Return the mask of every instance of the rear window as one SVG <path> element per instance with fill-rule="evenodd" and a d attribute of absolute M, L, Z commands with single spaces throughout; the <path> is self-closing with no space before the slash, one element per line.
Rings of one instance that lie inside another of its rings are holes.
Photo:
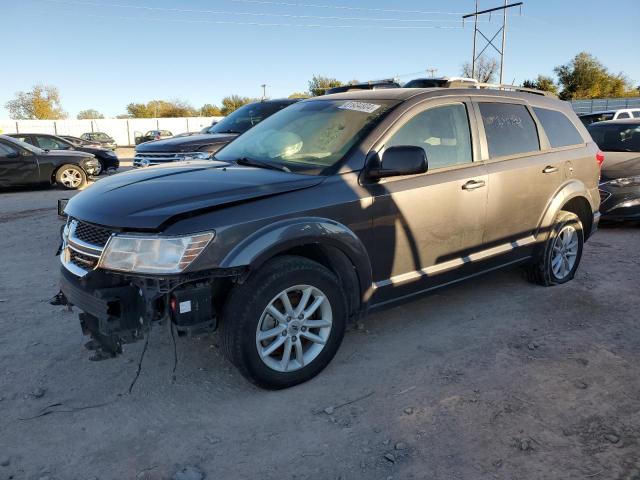
<path fill-rule="evenodd" d="M 539 150 L 539 141 L 536 126 L 526 106 L 517 104 L 481 102 L 479 105 L 488 145 L 489 155 L 492 158 L 531 152 Z"/>
<path fill-rule="evenodd" d="M 571 121 L 562 112 L 541 108 L 534 107 L 533 109 L 541 124 L 546 134 L 552 148 L 560 147 L 583 144 L 583 139 Z"/>

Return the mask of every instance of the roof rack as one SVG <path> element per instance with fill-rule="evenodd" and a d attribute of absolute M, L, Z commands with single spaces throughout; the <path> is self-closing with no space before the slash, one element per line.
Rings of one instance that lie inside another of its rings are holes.
<path fill-rule="evenodd" d="M 523 92 L 546 96 L 554 98 L 557 98 L 557 95 L 547 91 L 506 84 L 479 83 L 478 84 L 469 86 L 472 88 L 477 88 L 496 89 L 501 90 Z"/>

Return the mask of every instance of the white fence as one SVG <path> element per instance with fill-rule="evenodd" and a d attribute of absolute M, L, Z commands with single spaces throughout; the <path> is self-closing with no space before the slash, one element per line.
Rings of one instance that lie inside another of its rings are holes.
<path fill-rule="evenodd" d="M 203 127 L 211 125 L 212 121 L 219 120 L 224 117 L 185 117 L 183 118 L 114 119 L 79 120 L 0 120 L 0 133 L 49 133 L 49 134 L 78 136 L 88 132 L 103 132 L 114 138 L 118 146 L 135 146 L 135 137 L 143 134 L 150 130 L 161 129 L 170 131 L 175 135 L 188 132 L 199 132 Z"/>

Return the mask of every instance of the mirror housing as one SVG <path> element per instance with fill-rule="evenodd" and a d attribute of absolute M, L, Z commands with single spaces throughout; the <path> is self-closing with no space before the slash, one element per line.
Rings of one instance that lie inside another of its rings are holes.
<path fill-rule="evenodd" d="M 370 168 L 368 173 L 370 178 L 376 179 L 388 177 L 410 175 L 418 174 L 427 172 L 428 168 L 428 164 L 425 150 L 421 147 L 415 146 L 394 146 L 387 149 L 379 160 Z"/>

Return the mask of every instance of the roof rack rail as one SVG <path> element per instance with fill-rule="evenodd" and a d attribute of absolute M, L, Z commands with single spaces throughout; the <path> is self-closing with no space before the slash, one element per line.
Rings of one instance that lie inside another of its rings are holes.
<path fill-rule="evenodd" d="M 470 87 L 472 88 L 476 88 L 497 89 L 502 90 L 523 92 L 546 96 L 550 97 L 557 98 L 557 95 L 547 91 L 506 84 L 479 83 Z"/>

